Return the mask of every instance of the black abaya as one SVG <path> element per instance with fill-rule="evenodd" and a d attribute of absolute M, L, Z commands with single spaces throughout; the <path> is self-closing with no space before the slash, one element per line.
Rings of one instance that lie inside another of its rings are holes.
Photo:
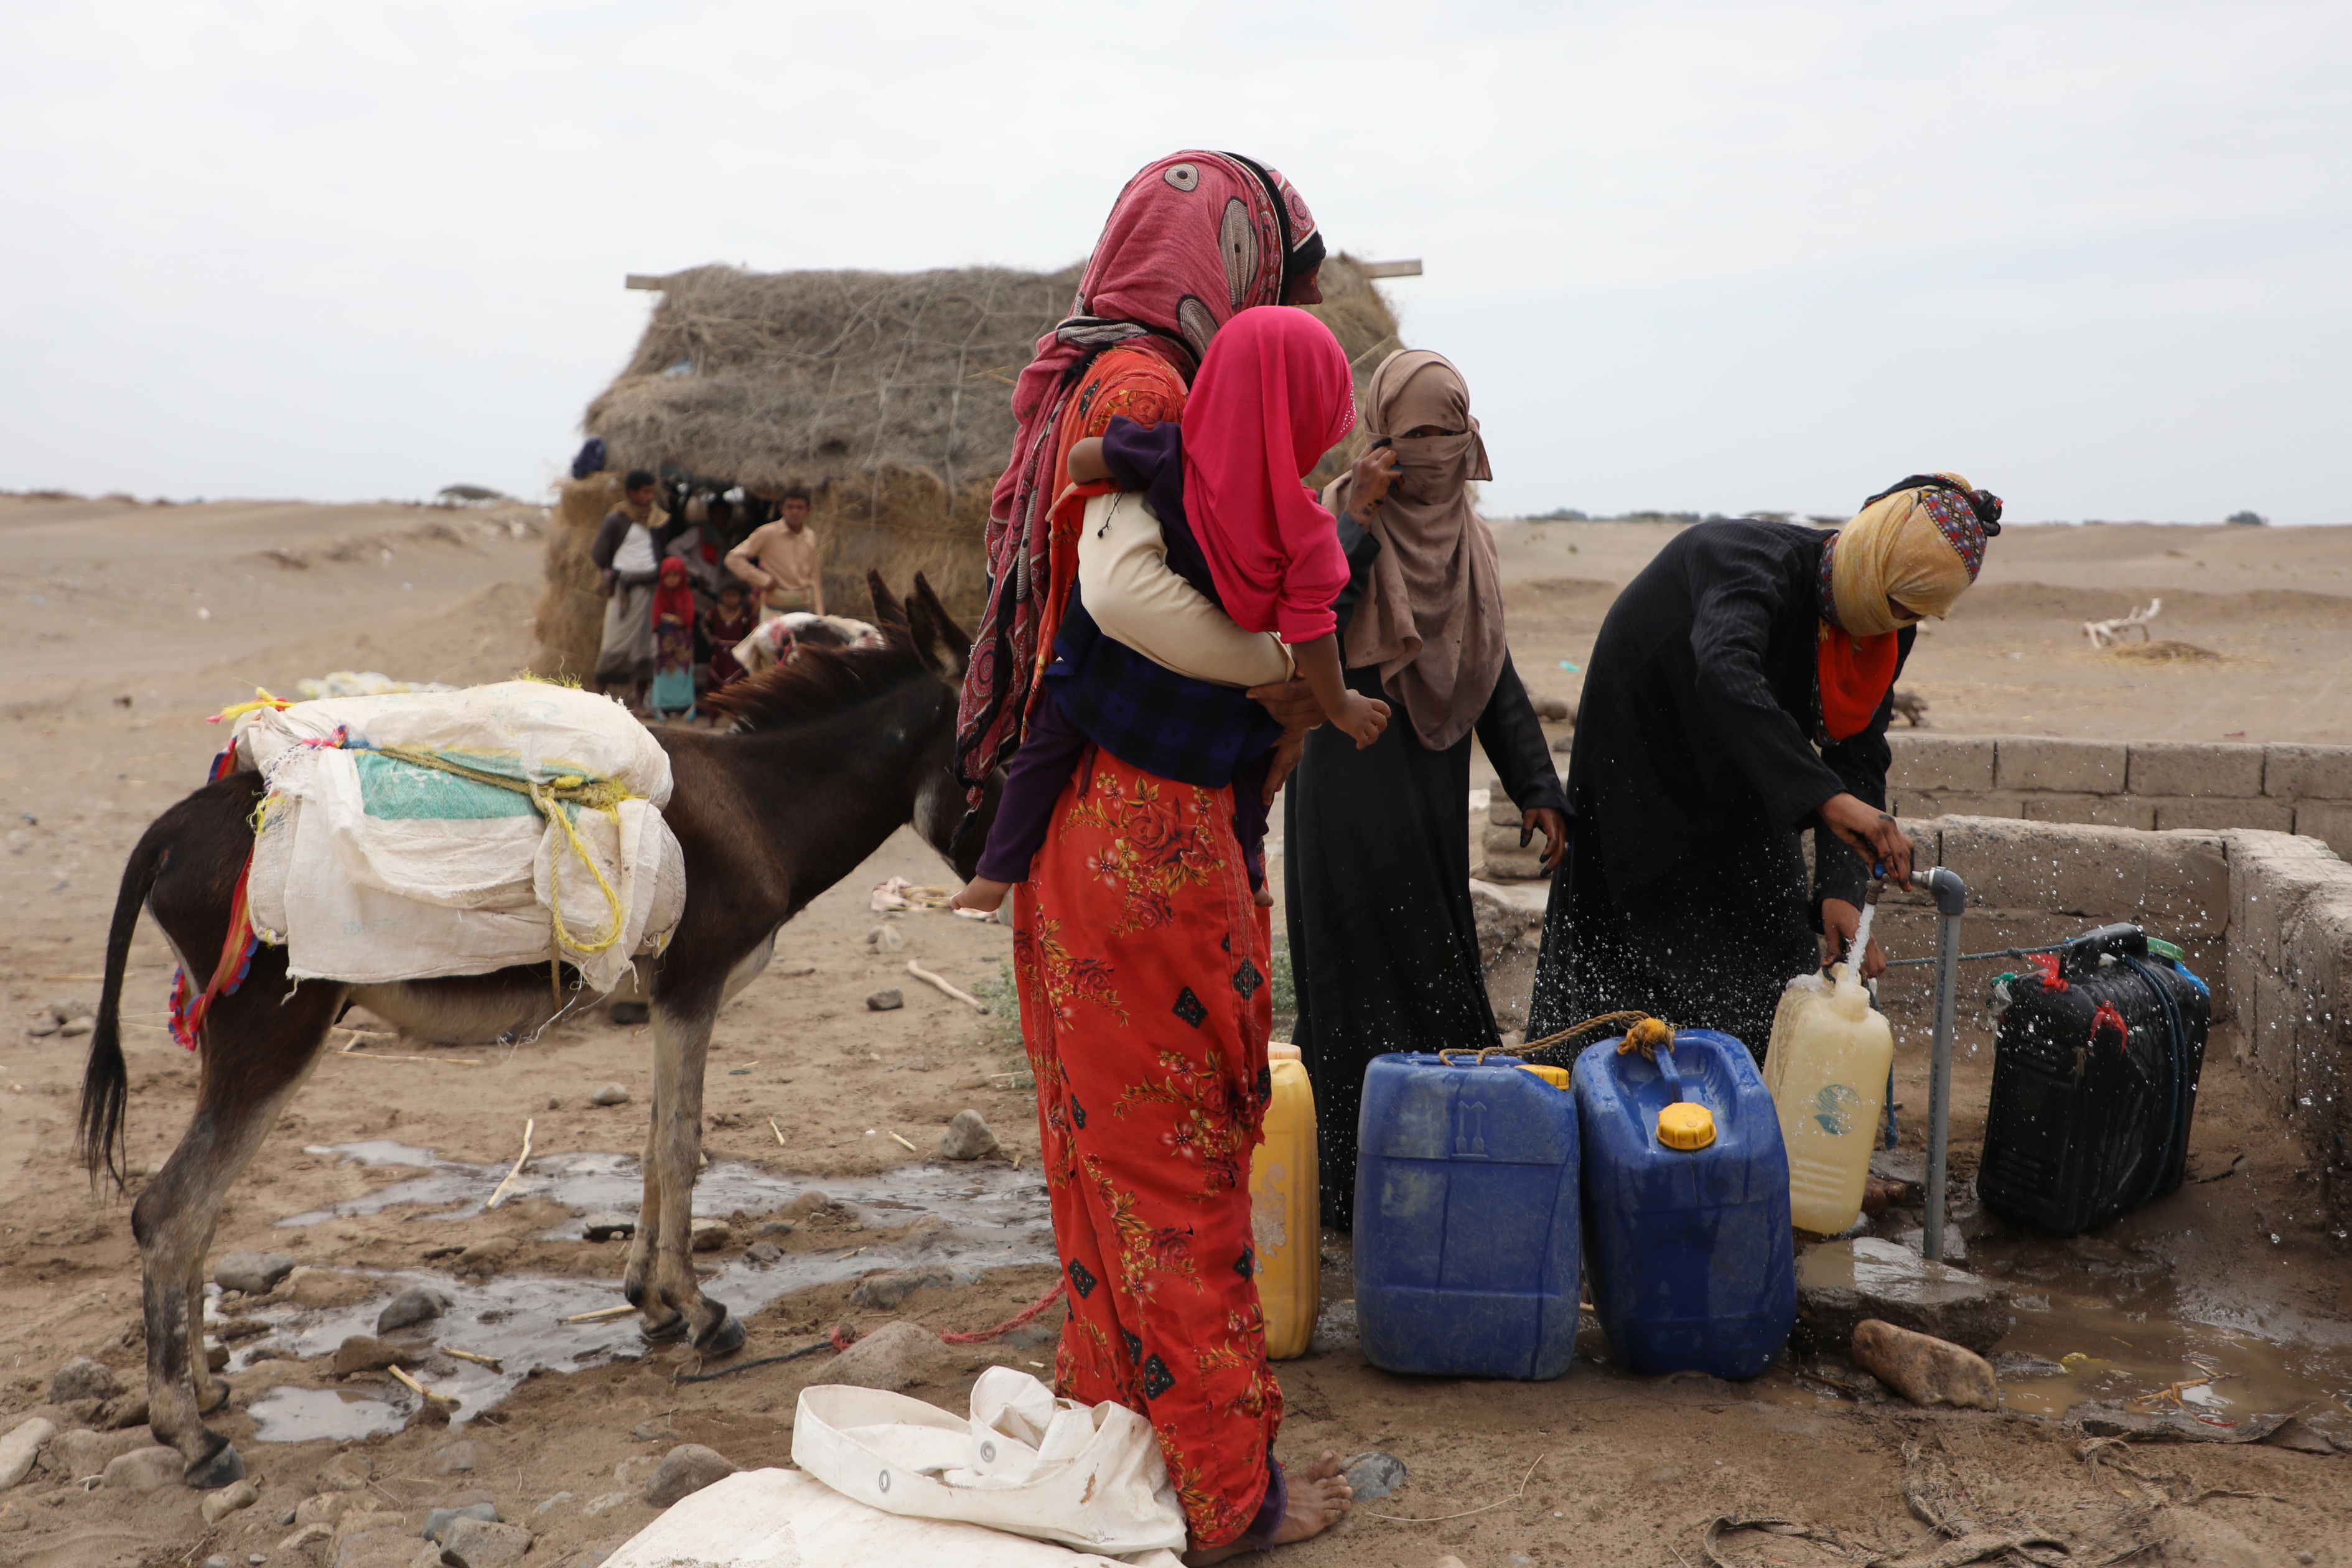
<path fill-rule="evenodd" d="M 1672 540 L 1612 605 L 1589 660 L 1569 781 L 1575 845 L 1570 865 L 1554 881 L 1530 1012 L 1531 1040 L 1602 1013 L 1639 1007 L 1680 1026 L 1722 1028 L 1762 1058 L 1780 994 L 1789 979 L 1817 967 L 1820 899 L 1860 902 L 1869 871 L 1818 819 L 1818 807 L 1843 792 L 1884 809 L 1891 694 L 1861 733 L 1815 749 L 1820 724 L 1817 666 L 1821 566 L 1826 534 L 1794 525 L 1739 521 L 1696 525 Z M 1799 832 L 1816 827 L 1815 889 L 1808 899 Z M 1899 634 L 1898 675 L 1916 633 Z"/>
<path fill-rule="evenodd" d="M 1440 752 L 1421 744 L 1406 714 L 1398 712 L 1373 746 L 1361 750 L 1333 726 L 1313 731 L 1286 794 L 1284 851 L 1289 952 L 1299 1008 L 1294 1035 L 1314 1087 L 1319 1135 L 1322 1208 L 1326 1225 L 1351 1228 L 1360 1087 L 1369 1061 L 1385 1052 L 1489 1047 L 1499 1038 L 1486 987 L 1469 888 L 1469 735 Z M 1540 726 L 1508 657 L 1474 730 L 1510 796 L 1526 811 L 1565 805 Z M 1374 668 L 1348 670 L 1350 689 L 1389 701 Z"/>

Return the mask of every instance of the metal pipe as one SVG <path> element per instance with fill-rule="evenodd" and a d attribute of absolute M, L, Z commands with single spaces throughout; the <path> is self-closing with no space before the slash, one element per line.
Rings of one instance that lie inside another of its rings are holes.
<path fill-rule="evenodd" d="M 1923 1256 L 1932 1261 L 1941 1261 L 1944 1208 L 1947 1183 L 1951 1054 L 1955 1021 L 1961 920 L 1966 909 L 1967 892 L 1964 881 L 1948 868 L 1937 866 L 1918 880 L 1935 897 L 1940 919 L 1937 949 L 1937 985 L 1929 1090 L 1929 1127 Z"/>

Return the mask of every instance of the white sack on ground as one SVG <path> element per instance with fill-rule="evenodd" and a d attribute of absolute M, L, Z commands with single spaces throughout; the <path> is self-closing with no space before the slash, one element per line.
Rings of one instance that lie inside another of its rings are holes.
<path fill-rule="evenodd" d="M 286 945 L 293 975 L 371 983 L 480 973 L 549 960 L 559 906 L 567 942 L 563 954 L 594 992 L 610 991 L 639 952 L 658 948 L 683 912 L 683 855 L 658 810 L 672 788 L 667 755 L 642 724 L 609 698 L 536 682 L 510 682 L 457 692 L 330 700 L 247 713 L 236 731 L 242 760 L 263 770 L 272 795 L 258 832 L 248 896 L 257 927 Z M 561 806 L 572 832 L 542 816 L 525 794 L 388 761 L 373 752 L 394 747 L 433 754 L 488 773 L 551 784 L 568 778 L 610 781 L 636 796 L 605 810 Z"/>
<path fill-rule="evenodd" d="M 1181 1558 L 1166 1550 L 1118 1558 L 1083 1552 L 970 1524 L 899 1517 L 846 1498 L 799 1470 L 770 1468 L 734 1473 L 681 1500 L 607 1557 L 602 1568 L 1179 1568 Z"/>
<path fill-rule="evenodd" d="M 973 1387 L 968 1420 L 901 1394 L 843 1385 L 818 1385 L 803 1391 L 794 1422 L 793 1458 L 803 1469 L 854 1500 L 901 1516 L 981 1525 L 1109 1555 L 1181 1550 L 1187 1537 L 1184 1519 L 1150 1425 L 1137 1413 L 1108 1401 L 1091 1407 L 1055 1398 L 1044 1383 L 1001 1365 L 983 1373 Z"/>

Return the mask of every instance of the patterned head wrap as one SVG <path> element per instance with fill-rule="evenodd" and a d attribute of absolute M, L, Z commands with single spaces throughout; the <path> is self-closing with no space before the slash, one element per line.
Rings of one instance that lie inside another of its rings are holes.
<path fill-rule="evenodd" d="M 1890 633 L 1924 617 L 1942 617 L 1979 574 L 1989 537 L 2000 532 L 2000 500 L 1985 490 L 1973 490 L 1958 474 L 1914 475 L 1871 500 L 1854 520 L 1832 539 L 1822 559 L 1822 618 L 1856 638 Z M 1912 615 L 1898 615 L 1887 602 L 1898 600 Z"/>
<path fill-rule="evenodd" d="M 978 790 L 1018 737 L 1034 669 L 1048 579 L 1048 514 L 1062 478 L 1051 472 L 1065 414 L 1087 367 L 1107 347 L 1130 342 L 1161 357 L 1190 380 L 1218 329 L 1242 309 L 1279 303 L 1295 253 L 1321 242 L 1307 206 L 1279 173 L 1234 154 L 1189 150 L 1149 163 L 1122 188 L 1087 265 L 1070 316 L 1037 342 L 1035 356 L 1016 382 L 1012 403 L 1019 426 L 1009 463 L 993 492 L 987 539 L 992 575 L 991 597 L 967 672 L 960 710 L 956 765 L 967 788 Z"/>

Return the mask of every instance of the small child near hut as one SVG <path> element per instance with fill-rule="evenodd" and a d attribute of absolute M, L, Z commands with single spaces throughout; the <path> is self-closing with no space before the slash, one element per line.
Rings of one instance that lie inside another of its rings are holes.
<path fill-rule="evenodd" d="M 1338 645 L 1335 602 L 1351 576 L 1334 519 L 1301 480 L 1354 424 L 1353 382 L 1345 354 L 1326 326 L 1302 310 L 1264 306 L 1240 311 L 1216 334 L 1196 378 L 1181 420 L 1147 427 L 1114 417 L 1106 435 L 1076 442 L 1068 457 L 1070 480 L 1143 493 L 1159 521 L 1168 565 L 1244 632 L 1276 634 L 1332 722 L 1365 748 L 1384 731 L 1390 708 L 1347 688 Z M 1256 704 L 1236 696 L 1205 701 L 1188 686 L 1231 686 L 1181 662 L 1180 636 L 1145 655 L 1101 633 L 1074 591 L 1042 700 L 1012 762 L 977 874 L 951 901 L 959 909 L 995 910 L 1013 884 L 1026 879 L 1059 795 L 1089 742 L 1149 769 L 1154 754 L 1231 752 L 1235 831 L 1259 905 L 1269 905 L 1263 851 L 1270 804 L 1265 785 L 1278 729 Z M 1356 491 L 1367 514 L 1387 489 L 1385 468 Z"/>
<path fill-rule="evenodd" d="M 719 583 L 716 604 L 705 613 L 704 632 L 710 652 L 709 667 L 710 689 L 718 689 L 743 678 L 747 673 L 733 653 L 734 647 L 751 633 L 757 623 L 757 616 L 749 604 L 745 585 L 730 576 Z"/>
<path fill-rule="evenodd" d="M 652 604 L 654 653 L 653 674 L 647 707 L 656 720 L 673 715 L 690 721 L 695 717 L 697 706 L 694 676 L 697 610 L 685 561 L 674 556 L 663 560 Z"/>

